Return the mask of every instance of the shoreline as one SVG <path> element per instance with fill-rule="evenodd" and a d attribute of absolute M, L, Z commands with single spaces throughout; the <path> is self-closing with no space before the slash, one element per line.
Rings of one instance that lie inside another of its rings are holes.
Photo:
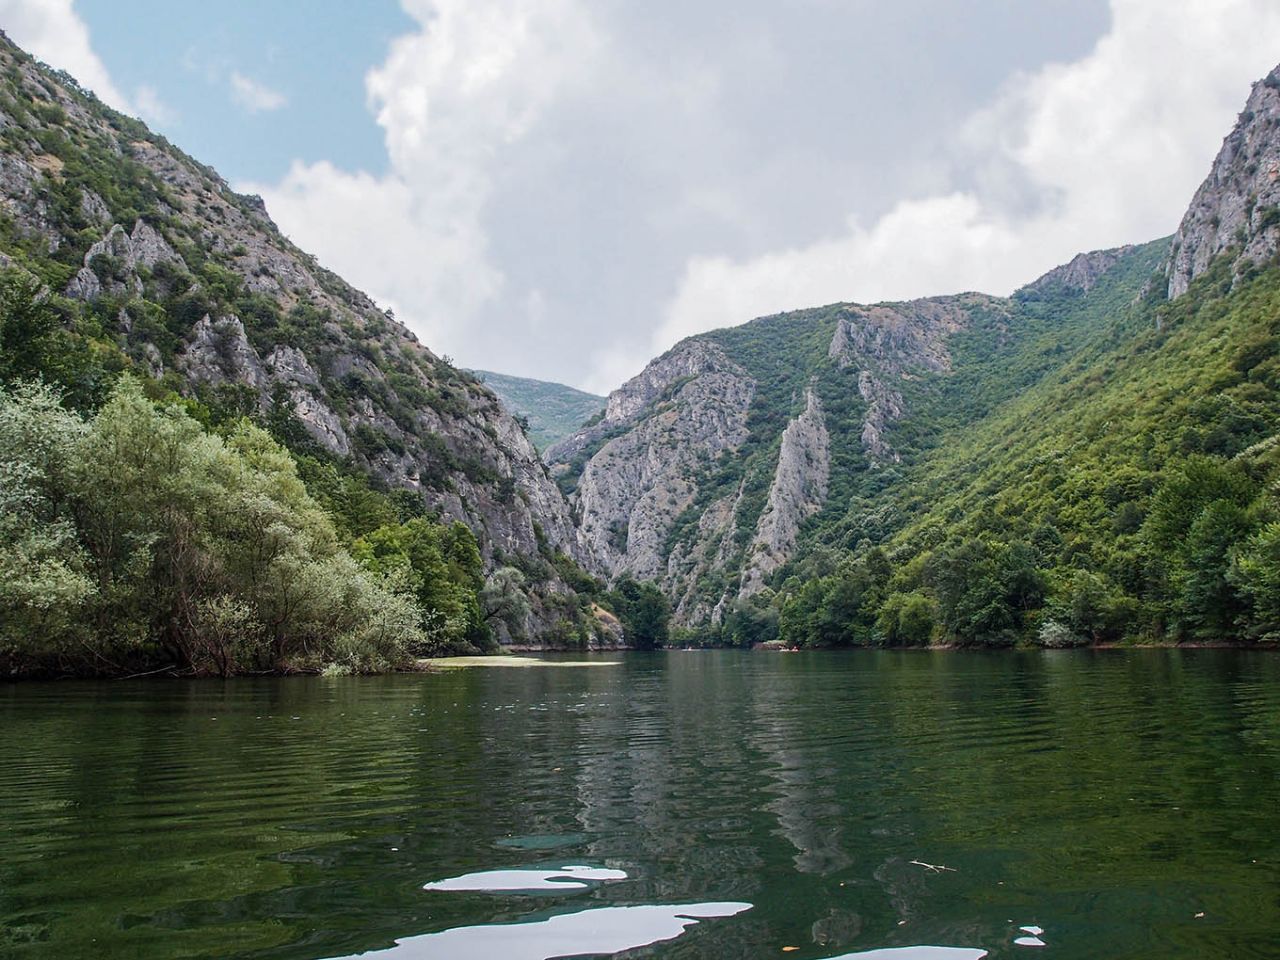
<path fill-rule="evenodd" d="M 51 683 L 82 681 L 122 682 L 140 680 L 199 681 L 250 679 L 369 677 L 421 674 L 439 674 L 469 667 L 527 666 L 537 664 L 532 655 L 602 656 L 636 652 L 634 647 L 616 647 L 593 649 L 555 649 L 519 645 L 479 655 L 423 658 L 396 669 L 366 673 L 327 673 L 322 670 L 295 669 L 237 674 L 227 677 L 205 674 L 181 673 L 172 665 L 129 675 L 35 673 L 0 677 L 0 684 Z M 799 653 L 932 652 L 997 654 L 1039 652 L 1073 652 L 1167 650 L 1227 650 L 1280 653 L 1280 642 L 1214 641 L 1188 641 L 1184 642 L 1111 643 L 1059 648 L 1032 646 L 990 647 L 949 644 L 885 647 L 825 647 L 791 648 L 761 644 L 750 648 L 719 646 L 658 648 L 654 653 L 707 652 L 722 650 L 739 650 L 745 653 Z M 562 665 L 553 660 L 545 662 L 549 666 Z"/>

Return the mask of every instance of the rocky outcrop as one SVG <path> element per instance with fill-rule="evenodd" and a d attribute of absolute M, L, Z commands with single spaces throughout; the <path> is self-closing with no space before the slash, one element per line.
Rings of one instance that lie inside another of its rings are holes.
<path fill-rule="evenodd" d="M 1209 174 L 1196 193 L 1173 240 L 1167 272 L 1169 298 L 1178 297 L 1220 255 L 1231 250 L 1237 269 L 1246 261 L 1261 263 L 1273 257 L 1280 242 L 1280 66 L 1255 85 L 1234 129 L 1224 141 Z"/>
<path fill-rule="evenodd" d="M 636 419 L 658 400 L 671 392 L 679 383 L 704 374 L 722 372 L 734 376 L 746 376 L 741 368 L 729 361 L 720 347 L 697 338 L 683 341 L 666 353 L 650 362 L 642 372 L 611 393 L 607 399 L 604 414 L 598 422 L 550 446 L 543 457 L 551 465 L 567 463 L 629 422 Z"/>
<path fill-rule="evenodd" d="M 1007 301 L 979 294 L 966 294 L 958 296 L 917 300 L 904 303 L 869 306 L 849 306 L 842 308 L 827 356 L 842 368 L 856 370 L 856 388 L 866 405 L 860 433 L 863 448 L 873 465 L 900 461 L 900 455 L 892 448 L 887 436 L 890 426 L 907 412 L 900 387 L 904 379 L 949 373 L 951 362 L 947 344 L 950 337 L 967 326 L 977 312 L 987 311 L 1007 316 L 1010 308 Z"/>
<path fill-rule="evenodd" d="M 673 544 L 662 583 L 673 600 L 674 619 L 680 624 L 691 625 L 720 622 L 727 604 L 737 591 L 740 557 L 736 541 L 737 516 L 743 505 L 744 485 L 740 483 L 731 494 L 715 500 L 699 515 L 695 534 L 686 540 Z M 724 588 L 710 592 L 706 589 L 706 584 L 723 584 Z"/>
<path fill-rule="evenodd" d="M 1042 296 L 1066 293 L 1077 295 L 1087 293 L 1101 277 L 1133 250 L 1132 246 L 1121 247 L 1078 254 L 1068 263 L 1055 268 L 1019 290 L 1014 296 Z"/>
<path fill-rule="evenodd" d="M 760 517 L 742 576 L 739 595 L 745 599 L 763 589 L 767 579 L 793 555 L 803 522 L 820 510 L 826 500 L 830 473 L 829 437 L 820 401 L 811 388 L 807 393 L 805 411 L 790 422 L 782 435 L 778 463 L 765 508 Z"/>
<path fill-rule="evenodd" d="M 215 320 L 206 313 L 193 329 L 185 350 L 179 359 L 179 366 L 191 383 L 203 385 L 218 385 L 230 383 L 242 383 L 259 392 L 266 386 L 267 378 L 257 353 L 248 340 L 242 321 L 235 315 L 222 316 Z"/>
<path fill-rule="evenodd" d="M 584 553 L 610 575 L 626 573 L 645 579 L 661 580 L 666 564 L 665 541 L 676 518 L 690 505 L 696 492 L 696 477 L 724 451 L 733 451 L 747 439 L 746 420 L 755 385 L 742 368 L 731 362 L 717 345 L 703 342 L 685 342 L 611 396 L 604 425 L 607 430 L 619 421 L 634 420 L 630 430 L 605 442 L 586 465 L 573 498 L 579 521 L 578 537 Z M 573 438 L 560 449 L 578 451 L 581 438 Z M 646 397 L 650 407 L 640 406 L 635 398 Z"/>
<path fill-rule="evenodd" d="M 83 265 L 68 285 L 66 295 L 84 300 L 90 300 L 104 294 L 143 294 L 143 285 L 138 273 L 140 268 L 151 270 L 160 262 L 180 264 L 182 260 L 158 232 L 139 218 L 130 234 L 119 224 L 114 224 L 103 238 L 92 245 L 84 256 Z M 82 204 L 105 213 L 105 206 L 100 197 L 90 192 L 82 194 Z"/>

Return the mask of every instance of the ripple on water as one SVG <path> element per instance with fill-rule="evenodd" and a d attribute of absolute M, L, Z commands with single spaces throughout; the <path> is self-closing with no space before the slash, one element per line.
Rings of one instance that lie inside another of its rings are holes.
<path fill-rule="evenodd" d="M 913 946 L 877 949 L 863 952 L 844 954 L 828 960 L 981 960 L 989 955 L 986 950 L 975 948 L 919 945 Z"/>
<path fill-rule="evenodd" d="M 504 837 L 494 841 L 494 845 L 498 847 L 525 850 L 551 850 L 585 843 L 588 839 L 585 833 L 572 833 L 570 834 L 541 834 Z"/>
<path fill-rule="evenodd" d="M 423 889 L 456 892 L 533 892 L 550 891 L 559 892 L 589 889 L 595 883 L 628 879 L 625 871 L 581 865 L 569 865 L 555 869 L 536 869 L 528 868 L 477 872 L 425 884 Z"/>
<path fill-rule="evenodd" d="M 710 902 L 688 904 L 624 906 L 590 909 L 526 923 L 492 924 L 456 928 L 398 940 L 395 946 L 380 955 L 401 960 L 536 960 L 596 954 L 610 955 L 673 939 L 702 920 L 732 916 L 752 908 L 749 902 Z M 945 960 L 967 960 L 959 955 Z M 974 960 L 984 954 L 968 954 Z"/>

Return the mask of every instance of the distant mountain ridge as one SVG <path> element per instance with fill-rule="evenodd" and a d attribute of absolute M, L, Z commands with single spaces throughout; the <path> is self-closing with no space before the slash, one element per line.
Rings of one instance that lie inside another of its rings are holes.
<path fill-rule="evenodd" d="M 557 383 L 481 370 L 471 370 L 473 374 L 492 390 L 510 411 L 525 422 L 528 435 L 538 449 L 543 450 L 570 435 L 604 410 L 606 398 Z"/>

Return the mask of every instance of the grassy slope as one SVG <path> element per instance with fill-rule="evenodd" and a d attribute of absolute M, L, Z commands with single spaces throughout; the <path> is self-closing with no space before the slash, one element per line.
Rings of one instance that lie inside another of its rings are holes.
<path fill-rule="evenodd" d="M 544 450 L 552 444 L 572 434 L 588 420 L 603 410 L 606 402 L 605 398 L 561 384 L 479 370 L 474 370 L 474 374 L 493 391 L 510 411 L 527 421 L 529 436 L 539 450 Z"/>

